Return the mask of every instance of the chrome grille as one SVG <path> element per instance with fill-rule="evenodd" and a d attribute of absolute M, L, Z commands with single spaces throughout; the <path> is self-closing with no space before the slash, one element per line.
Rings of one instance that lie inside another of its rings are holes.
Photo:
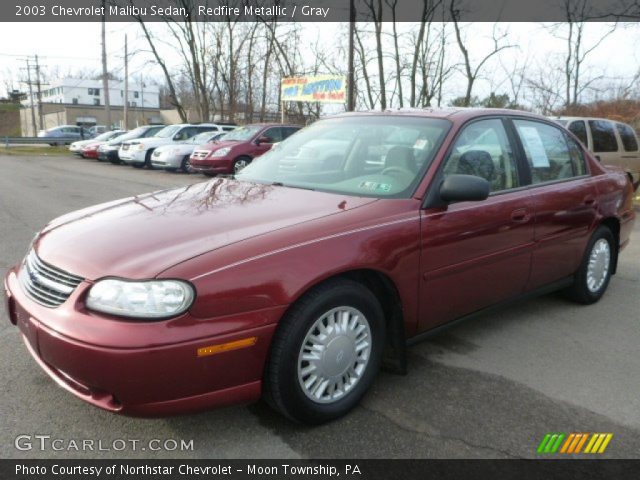
<path fill-rule="evenodd" d="M 195 159 L 204 159 L 209 155 L 210 151 L 208 150 L 195 150 L 192 155 L 192 158 Z"/>
<path fill-rule="evenodd" d="M 26 293 L 35 301 L 44 306 L 53 308 L 62 304 L 83 280 L 83 278 L 66 272 L 44 262 L 31 250 L 25 259 L 20 274 L 21 283 Z"/>

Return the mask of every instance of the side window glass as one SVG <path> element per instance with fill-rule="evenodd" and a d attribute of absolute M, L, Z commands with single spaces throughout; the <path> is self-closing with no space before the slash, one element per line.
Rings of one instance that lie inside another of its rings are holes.
<path fill-rule="evenodd" d="M 474 122 L 464 128 L 458 137 L 449 156 L 445 162 L 443 169 L 445 176 L 453 174 L 463 174 L 479 176 L 489 181 L 493 192 L 519 187 L 518 175 L 516 162 L 501 119 L 489 119 Z"/>
<path fill-rule="evenodd" d="M 610 121 L 602 120 L 589 120 L 589 125 L 591 129 L 593 144 L 593 148 L 594 152 L 616 152 L 618 149 L 617 142 L 614 131 L 613 125 Z"/>
<path fill-rule="evenodd" d="M 283 140 L 287 138 L 298 131 L 298 129 L 290 127 L 287 127 L 282 129 L 283 131 Z"/>
<path fill-rule="evenodd" d="M 627 152 L 638 152 L 638 141 L 635 134 L 633 130 L 630 126 L 625 124 L 617 123 L 616 126 L 619 134 L 621 138 L 624 149 Z"/>
<path fill-rule="evenodd" d="M 583 145 L 588 146 L 587 132 L 585 122 L 581 120 L 579 121 L 575 121 L 571 123 L 568 128 L 583 144 Z"/>
<path fill-rule="evenodd" d="M 268 143 L 276 143 L 282 141 L 282 137 L 281 128 L 279 127 L 274 127 L 276 128 L 271 128 L 263 132 L 260 136 L 263 137 L 267 137 L 270 139 Z"/>
<path fill-rule="evenodd" d="M 536 184 L 571 178 L 580 174 L 575 171 L 567 140 L 566 134 L 558 128 L 542 123 L 525 120 L 514 120 L 514 124 L 521 140 L 532 175 L 532 183 Z"/>

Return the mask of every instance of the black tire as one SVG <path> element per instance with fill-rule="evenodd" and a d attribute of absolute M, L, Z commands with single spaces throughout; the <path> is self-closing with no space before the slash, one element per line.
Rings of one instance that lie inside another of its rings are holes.
<path fill-rule="evenodd" d="M 143 166 L 143 167 L 147 168 L 152 169 L 154 168 L 152 164 L 151 163 L 151 157 L 153 153 L 154 149 L 149 149 L 151 150 L 148 150 L 145 156 L 145 160 Z"/>
<path fill-rule="evenodd" d="M 252 160 L 250 157 L 246 156 L 240 156 L 234 160 L 232 168 L 232 172 L 233 174 L 238 173 L 241 169 L 250 164 Z M 244 165 L 245 166 L 240 167 L 240 165 Z"/>
<path fill-rule="evenodd" d="M 186 155 L 182 160 L 180 168 L 181 171 L 185 173 L 189 173 L 191 172 L 190 159 L 190 155 Z"/>
<path fill-rule="evenodd" d="M 609 228 L 600 225 L 593 234 L 587 245 L 581 264 L 578 270 L 574 275 L 574 281 L 573 285 L 566 289 L 564 293 L 570 299 L 578 303 L 585 304 L 591 304 L 597 302 L 604 294 L 609 284 L 617 255 L 617 247 L 614 236 Z M 597 289 L 593 290 L 588 286 L 588 272 L 591 255 L 594 247 L 600 240 L 605 240 L 609 246 L 609 262 L 607 268 L 606 277 L 602 283 Z"/>
<path fill-rule="evenodd" d="M 294 421 L 310 424 L 318 424 L 333 420 L 344 415 L 357 405 L 374 380 L 380 366 L 385 340 L 385 323 L 383 310 L 372 292 L 357 282 L 345 279 L 336 279 L 324 283 L 310 290 L 291 307 L 280 322 L 273 340 L 263 383 L 266 402 L 273 408 Z M 304 392 L 298 379 L 298 357 L 307 334 L 317 320 L 330 310 L 342 306 L 354 308 L 362 312 L 369 324 L 371 335 L 371 347 L 369 360 L 358 382 L 339 399 L 329 403 L 319 403 L 311 400 Z"/>

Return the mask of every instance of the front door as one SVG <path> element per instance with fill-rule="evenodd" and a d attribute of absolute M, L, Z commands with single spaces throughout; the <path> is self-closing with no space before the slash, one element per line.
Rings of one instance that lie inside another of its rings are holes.
<path fill-rule="evenodd" d="M 476 120 L 461 130 L 441 169 L 441 177 L 451 174 L 467 174 L 483 177 L 491 183 L 491 195 L 485 201 L 452 203 L 445 208 L 430 208 L 421 213 L 421 234 L 422 240 L 420 298 L 420 330 L 424 331 L 450 320 L 463 316 L 522 293 L 529 277 L 533 239 L 533 210 L 528 189 L 523 188 L 523 176 L 505 128 L 505 121 L 499 118 Z"/>

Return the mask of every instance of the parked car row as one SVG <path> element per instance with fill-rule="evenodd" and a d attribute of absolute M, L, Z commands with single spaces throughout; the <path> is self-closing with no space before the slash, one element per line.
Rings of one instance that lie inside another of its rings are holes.
<path fill-rule="evenodd" d="M 199 172 L 207 176 L 236 173 L 249 164 L 255 158 L 270 150 L 274 144 L 281 142 L 301 128 L 300 126 L 265 123 L 247 125 L 239 128 L 234 125 L 224 124 L 203 123 L 201 124 L 180 124 L 164 126 L 142 126 L 128 132 L 118 130 L 104 133 L 94 139 L 75 142 L 69 147 L 70 151 L 85 158 L 93 158 L 118 164 L 126 164 L 138 168 L 160 168 L 168 171 Z"/>

